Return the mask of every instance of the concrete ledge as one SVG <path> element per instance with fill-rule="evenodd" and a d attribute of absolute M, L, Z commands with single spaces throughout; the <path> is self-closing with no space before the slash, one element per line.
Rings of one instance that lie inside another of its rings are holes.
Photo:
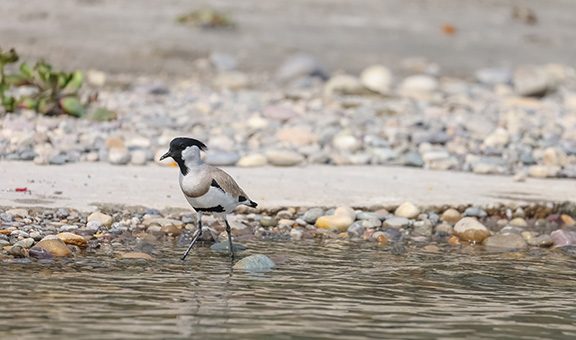
<path fill-rule="evenodd" d="M 437 171 L 400 167 L 366 166 L 335 167 L 330 165 L 286 168 L 269 167 L 259 168 L 226 168 L 250 196 L 264 208 L 295 206 L 331 206 L 346 205 L 358 207 L 366 207 L 376 205 L 396 205 L 408 200 L 423 206 L 450 204 L 472 204 L 546 202 L 576 201 L 576 181 L 560 179 L 529 179 L 525 182 L 515 182 L 511 177 L 478 175 L 469 173 Z M 93 210 L 97 203 L 111 204 L 140 205 L 156 208 L 176 207 L 189 208 L 179 189 L 177 181 L 178 168 L 166 168 L 154 165 L 141 167 L 135 166 L 114 166 L 102 163 L 78 163 L 61 166 L 37 166 L 28 162 L 5 162 L 0 162 L 0 206 L 68 207 L 83 210 Z M 30 193 L 14 192 L 17 187 L 28 187 Z"/>

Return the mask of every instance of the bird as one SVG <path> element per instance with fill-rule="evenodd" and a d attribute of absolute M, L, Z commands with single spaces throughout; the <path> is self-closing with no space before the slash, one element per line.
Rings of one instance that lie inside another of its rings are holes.
<path fill-rule="evenodd" d="M 247 195 L 230 175 L 221 169 L 207 164 L 201 159 L 201 151 L 207 151 L 207 146 L 197 139 L 185 137 L 177 137 L 170 142 L 169 149 L 160 159 L 172 158 L 179 167 L 179 185 L 187 201 L 197 213 L 197 230 L 191 242 L 180 260 L 185 260 L 195 243 L 202 234 L 202 215 L 207 212 L 224 221 L 228 238 L 229 252 L 231 259 L 234 260 L 234 253 L 231 234 L 231 227 L 226 217 L 238 206 L 245 205 L 256 209 L 258 204 L 252 200 Z"/>

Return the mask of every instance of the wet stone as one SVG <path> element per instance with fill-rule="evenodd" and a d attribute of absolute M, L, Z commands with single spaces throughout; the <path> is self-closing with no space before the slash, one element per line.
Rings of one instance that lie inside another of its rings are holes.
<path fill-rule="evenodd" d="M 396 228 L 397 229 L 407 227 L 411 224 L 410 220 L 404 217 L 391 217 L 387 219 L 386 219 L 383 224 L 384 227 Z"/>
<path fill-rule="evenodd" d="M 324 210 L 320 208 L 313 208 L 308 210 L 307 210 L 302 217 L 306 223 L 312 224 L 316 223 L 316 221 L 320 216 L 324 215 Z"/>
<path fill-rule="evenodd" d="M 509 233 L 505 234 L 497 234 L 489 237 L 484 240 L 483 244 L 487 247 L 503 249 L 522 249 L 527 247 L 527 244 L 522 236 L 518 234 Z"/>
<path fill-rule="evenodd" d="M 215 243 L 209 247 L 213 252 L 229 254 L 229 246 L 228 241 L 224 241 L 222 242 Z M 236 242 L 233 242 L 233 249 L 235 254 L 243 251 L 247 249 L 246 246 L 243 245 Z"/>
<path fill-rule="evenodd" d="M 274 262 L 268 256 L 261 254 L 255 254 L 244 258 L 237 262 L 233 267 L 234 270 L 239 270 L 256 273 L 259 272 L 266 272 L 272 270 L 276 266 Z"/>

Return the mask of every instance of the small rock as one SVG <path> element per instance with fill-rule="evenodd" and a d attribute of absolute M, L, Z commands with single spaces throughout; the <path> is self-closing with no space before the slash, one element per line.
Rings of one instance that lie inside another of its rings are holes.
<path fill-rule="evenodd" d="M 16 245 L 14 245 L 8 249 L 8 254 L 15 257 L 20 258 L 26 257 L 29 255 L 28 254 L 27 250 L 23 247 L 15 244 Z"/>
<path fill-rule="evenodd" d="M 521 235 L 513 233 L 507 233 L 503 234 L 497 234 L 489 237 L 484 240 L 483 244 L 487 247 L 506 249 L 522 249 L 527 247 L 527 243 Z"/>
<path fill-rule="evenodd" d="M 156 225 L 163 227 L 174 226 L 178 228 L 182 228 L 183 226 L 183 222 L 179 220 L 166 218 L 156 217 L 148 217 L 143 220 L 142 224 L 147 227 L 149 226 Z"/>
<path fill-rule="evenodd" d="M 404 202 L 396 209 L 394 214 L 399 217 L 404 217 L 410 219 L 417 217 L 420 212 L 420 209 L 412 203 L 410 202 Z"/>
<path fill-rule="evenodd" d="M 53 257 L 50 252 L 42 248 L 31 248 L 29 251 L 29 256 L 40 260 L 44 260 L 53 258 Z"/>
<path fill-rule="evenodd" d="M 14 246 L 18 246 L 23 248 L 26 249 L 30 248 L 34 245 L 35 241 L 33 238 L 26 238 L 14 243 Z"/>
<path fill-rule="evenodd" d="M 391 88 L 393 79 L 391 71 L 387 68 L 383 66 L 379 65 L 375 65 L 367 68 L 362 71 L 360 78 L 361 82 L 365 87 L 374 92 L 382 94 L 386 94 L 390 93 Z"/>
<path fill-rule="evenodd" d="M 101 87 L 106 83 L 106 75 L 104 72 L 97 70 L 88 70 L 86 73 L 87 82 L 94 86 Z"/>
<path fill-rule="evenodd" d="M 514 91 L 521 96 L 541 96 L 551 89 L 551 86 L 549 78 L 545 69 L 537 67 L 525 66 L 515 70 L 513 77 Z"/>
<path fill-rule="evenodd" d="M 308 210 L 307 210 L 302 217 L 306 223 L 313 224 L 315 224 L 317 219 L 323 215 L 325 213 L 323 209 L 319 208 L 313 208 Z"/>
<path fill-rule="evenodd" d="M 404 217 L 392 217 L 388 218 L 384 221 L 383 226 L 386 227 L 398 229 L 408 227 L 410 224 L 410 220 Z"/>
<path fill-rule="evenodd" d="M 466 241 L 478 243 L 481 242 L 491 234 L 488 229 L 474 217 L 464 217 L 459 221 L 455 224 L 454 229 L 455 234 L 461 239 Z"/>
<path fill-rule="evenodd" d="M 335 148 L 341 151 L 349 152 L 353 152 L 356 151 L 361 148 L 361 144 L 359 140 L 355 137 L 351 135 L 345 134 L 341 134 L 343 135 L 337 135 L 333 140 L 333 144 Z"/>
<path fill-rule="evenodd" d="M 89 223 L 93 221 L 97 222 L 106 227 L 110 227 L 112 224 L 113 220 L 111 216 L 102 213 L 98 211 L 93 213 L 88 216 L 87 221 Z"/>
<path fill-rule="evenodd" d="M 123 253 L 120 255 L 120 259 L 141 259 L 149 261 L 154 259 L 151 255 L 141 252 L 125 252 L 127 253 Z"/>
<path fill-rule="evenodd" d="M 302 229 L 300 228 L 292 228 L 289 234 L 292 240 L 297 241 L 301 240 L 303 236 L 304 233 Z"/>
<path fill-rule="evenodd" d="M 260 218 L 260 223 L 263 227 L 268 228 L 274 227 L 278 225 L 278 220 L 272 217 L 268 216 L 262 216 L 261 220 Z"/>
<path fill-rule="evenodd" d="M 348 207 L 339 207 L 335 210 L 334 215 L 325 215 L 318 218 L 315 223 L 316 227 L 324 229 L 334 229 L 341 232 L 347 231 L 348 227 L 354 222 L 356 214 L 355 214 L 354 210 Z"/>
<path fill-rule="evenodd" d="M 29 217 L 28 211 L 25 209 L 18 208 L 16 209 L 10 209 L 5 212 L 5 213 L 14 218 L 14 217 L 25 218 Z"/>
<path fill-rule="evenodd" d="M 241 72 L 235 71 L 231 71 L 227 72 L 224 72 L 217 75 L 214 79 L 214 85 L 217 87 L 235 90 L 241 89 L 249 86 L 250 82 L 249 77 L 245 74 Z"/>
<path fill-rule="evenodd" d="M 211 245 L 210 249 L 215 252 L 229 254 L 229 244 L 227 240 L 223 242 L 218 242 Z M 247 249 L 244 245 L 234 242 L 232 246 L 235 254 L 245 250 Z"/>
<path fill-rule="evenodd" d="M 487 215 L 486 211 L 480 208 L 476 207 L 470 207 L 465 210 L 463 215 L 467 217 L 472 217 L 483 218 L 487 216 Z"/>
<path fill-rule="evenodd" d="M 241 157 L 235 152 L 222 151 L 216 150 L 218 151 L 212 151 L 208 153 L 205 159 L 205 162 L 211 165 L 216 166 L 228 166 L 235 165 Z"/>
<path fill-rule="evenodd" d="M 571 216 L 566 214 L 562 214 L 560 217 L 561 220 L 565 226 L 574 226 L 576 225 L 576 221 Z"/>
<path fill-rule="evenodd" d="M 108 160 L 111 164 L 118 165 L 125 165 L 129 163 L 130 161 L 131 156 L 129 152 L 126 148 L 111 148 L 109 151 L 108 156 Z"/>
<path fill-rule="evenodd" d="M 351 224 L 348 229 L 347 232 L 350 238 L 354 238 L 352 237 L 358 238 L 362 237 L 366 229 L 361 223 L 357 222 Z"/>
<path fill-rule="evenodd" d="M 44 238 L 35 245 L 32 249 L 39 248 L 43 249 L 48 252 L 51 256 L 56 257 L 63 257 L 70 256 L 72 253 L 63 241 L 58 238 Z"/>
<path fill-rule="evenodd" d="M 275 262 L 265 255 L 259 254 L 255 254 L 244 258 L 237 262 L 233 267 L 234 270 L 241 270 L 249 272 L 264 272 L 272 270 L 275 266 Z"/>
<path fill-rule="evenodd" d="M 58 234 L 57 233 L 57 237 L 65 243 L 68 244 L 75 245 L 79 247 L 85 247 L 87 246 L 87 242 L 85 238 L 79 235 L 74 234 L 74 233 L 67 232 L 63 232 Z"/>
<path fill-rule="evenodd" d="M 410 76 L 404 79 L 400 85 L 399 91 L 402 95 L 410 97 L 416 97 L 427 96 L 437 90 L 439 85 L 437 80 L 435 78 L 425 75 L 413 75 L 415 76 Z"/>
<path fill-rule="evenodd" d="M 279 166 L 293 166 L 301 164 L 304 160 L 304 157 L 300 154 L 290 150 L 286 150 L 278 149 L 276 150 L 269 150 L 266 154 L 267 161 L 272 165 Z"/>
<path fill-rule="evenodd" d="M 58 227 L 59 232 L 68 232 L 76 230 L 80 229 L 79 228 L 79 227 L 75 225 L 70 225 L 66 224 L 68 225 L 64 225 L 59 228 Z"/>
<path fill-rule="evenodd" d="M 416 221 L 413 225 L 413 235 L 416 236 L 421 236 L 428 237 L 432 235 L 433 228 L 432 223 L 428 220 L 424 220 L 422 221 Z"/>
<path fill-rule="evenodd" d="M 509 223 L 511 226 L 523 228 L 527 227 L 528 225 L 525 219 L 518 217 L 513 219 L 512 219 Z"/>
<path fill-rule="evenodd" d="M 131 152 L 130 161 L 131 164 L 136 165 L 144 165 L 148 162 L 149 158 L 148 153 L 147 151 L 138 149 Z"/>
<path fill-rule="evenodd" d="M 326 96 L 343 95 L 357 95 L 361 94 L 366 93 L 366 90 L 358 78 L 350 75 L 336 75 L 329 79 L 324 88 L 324 93 Z"/>
<path fill-rule="evenodd" d="M 260 154 L 249 154 L 239 159 L 236 165 L 240 167 L 256 167 L 265 166 L 267 163 L 267 159 L 264 155 Z"/>
<path fill-rule="evenodd" d="M 560 229 L 552 232 L 550 235 L 554 243 L 554 247 L 562 247 L 566 246 L 575 245 L 576 243 L 576 231 L 570 231 L 562 229 Z"/>
<path fill-rule="evenodd" d="M 553 245 L 554 244 L 554 240 L 552 239 L 550 235 L 543 234 L 545 235 L 540 235 L 526 240 L 528 244 L 532 246 L 545 247 L 549 247 Z"/>
<path fill-rule="evenodd" d="M 179 236 L 182 232 L 182 228 L 172 224 L 173 225 L 168 225 L 161 227 L 161 229 L 160 231 L 165 234 L 175 236 Z"/>
<path fill-rule="evenodd" d="M 441 216 L 441 220 L 448 223 L 453 225 L 457 223 L 461 218 L 462 217 L 460 213 L 460 212 L 455 209 L 451 208 L 448 208 Z"/>

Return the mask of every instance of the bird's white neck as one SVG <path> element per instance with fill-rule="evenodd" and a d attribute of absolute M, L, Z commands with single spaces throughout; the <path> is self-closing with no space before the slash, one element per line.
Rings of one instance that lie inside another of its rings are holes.
<path fill-rule="evenodd" d="M 204 163 L 202 159 L 201 160 L 200 149 L 196 146 L 191 146 L 186 148 L 186 149 L 182 151 L 182 158 L 187 168 L 191 168 L 199 166 L 203 164 Z"/>

